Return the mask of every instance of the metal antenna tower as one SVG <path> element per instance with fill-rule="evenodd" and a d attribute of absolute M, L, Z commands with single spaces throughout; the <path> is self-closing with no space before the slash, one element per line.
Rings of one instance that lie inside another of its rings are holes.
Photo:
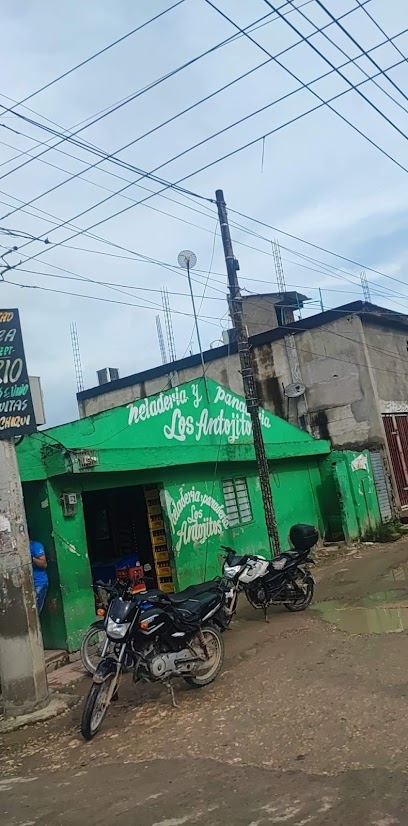
<path fill-rule="evenodd" d="M 164 340 L 161 322 L 160 316 L 156 314 L 156 325 L 159 344 L 161 354 L 162 364 L 167 364 L 167 357 Z"/>
<path fill-rule="evenodd" d="M 82 392 L 84 389 L 83 377 L 82 368 L 81 358 L 78 337 L 77 326 L 75 322 L 70 322 L 70 330 L 72 347 L 74 364 L 77 387 L 77 392 Z"/>
<path fill-rule="evenodd" d="M 171 315 L 169 296 L 167 288 L 163 287 L 161 290 L 162 302 L 164 314 L 168 348 L 169 358 L 169 362 L 176 362 L 176 353 L 174 336 Z"/>
<path fill-rule="evenodd" d="M 278 291 L 281 295 L 286 292 L 286 286 L 284 273 L 283 266 L 280 249 L 279 241 L 276 239 L 271 242 L 276 276 L 278 287 Z"/>
<path fill-rule="evenodd" d="M 370 290 L 365 270 L 360 273 L 361 284 L 363 292 L 363 297 L 365 302 L 367 302 L 371 303 L 371 297 Z"/>

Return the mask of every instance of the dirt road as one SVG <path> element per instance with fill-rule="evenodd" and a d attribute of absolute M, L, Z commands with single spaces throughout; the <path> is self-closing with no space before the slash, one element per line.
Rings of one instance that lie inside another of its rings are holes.
<path fill-rule="evenodd" d="M 177 826 L 181 824 L 233 824 L 249 826 L 284 823 L 289 826 L 357 824 L 363 826 L 390 826 L 408 823 L 408 792 L 407 758 L 408 722 L 407 633 L 356 635 L 343 633 L 314 611 L 297 614 L 273 612 L 267 625 L 248 607 L 226 637 L 227 658 L 223 672 L 212 686 L 199 692 L 178 686 L 179 708 L 173 709 L 165 691 L 133 688 L 128 680 L 98 736 L 88 745 L 78 735 L 81 705 L 51 723 L 5 736 L 0 761 L 0 816 L 10 826 L 71 826 L 81 823 L 105 825 L 117 823 L 122 815 L 141 826 Z M 390 567 L 402 572 L 408 557 L 408 543 L 363 550 L 362 558 L 346 557 L 321 570 L 316 599 L 343 601 L 345 611 L 350 599 L 355 607 L 375 593 L 377 602 L 383 583 L 389 583 Z M 397 600 L 408 605 L 408 582 L 398 573 Z M 85 679 L 80 689 L 85 692 L 89 684 Z"/>

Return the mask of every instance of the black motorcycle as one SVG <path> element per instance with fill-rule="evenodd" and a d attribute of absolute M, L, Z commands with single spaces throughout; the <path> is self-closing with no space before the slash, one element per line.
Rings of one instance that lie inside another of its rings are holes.
<path fill-rule="evenodd" d="M 235 588 L 235 611 L 239 591 L 243 590 L 249 602 L 254 608 L 263 610 L 266 618 L 267 607 L 271 605 L 283 605 L 290 611 L 295 612 L 305 610 L 312 600 L 314 591 L 314 581 L 308 566 L 315 563 L 309 556 L 311 550 L 317 543 L 319 536 L 314 526 L 299 524 L 292 527 L 290 531 L 290 539 L 294 547 L 269 560 L 262 556 L 252 555 L 237 555 L 233 549 L 223 546 L 225 552 L 223 568 L 224 580 Z"/>
<path fill-rule="evenodd" d="M 224 609 L 225 591 L 220 581 L 213 581 L 188 588 L 175 594 L 167 594 L 154 590 L 141 594 L 126 594 L 113 598 L 109 605 L 104 624 L 106 639 L 101 659 L 93 678 L 93 683 L 86 699 L 81 720 L 81 732 L 85 739 L 90 740 L 100 728 L 111 701 L 117 698 L 118 686 L 122 672 L 128 670 L 131 660 L 134 682 L 143 681 L 148 683 L 161 682 L 168 688 L 175 704 L 171 680 L 175 677 L 181 677 L 192 687 L 203 687 L 213 682 L 221 669 L 224 657 L 224 645 L 220 632 L 226 627 Z"/>

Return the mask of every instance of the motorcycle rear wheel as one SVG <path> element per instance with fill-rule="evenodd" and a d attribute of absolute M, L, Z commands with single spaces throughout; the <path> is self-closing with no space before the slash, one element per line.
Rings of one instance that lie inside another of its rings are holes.
<path fill-rule="evenodd" d="M 300 585 L 298 582 L 298 586 L 303 590 L 303 596 L 299 596 L 299 599 L 293 602 L 283 603 L 286 609 L 291 612 L 299 612 L 305 610 L 310 604 L 313 598 L 314 592 L 314 584 L 313 580 L 308 576 L 305 581 Z"/>
<path fill-rule="evenodd" d="M 185 682 L 191 686 L 197 688 L 203 687 L 213 682 L 218 675 L 222 667 L 224 659 L 224 642 L 219 632 L 213 627 L 207 626 L 201 629 L 209 655 L 209 658 L 199 665 L 193 676 L 184 677 Z M 192 647 L 196 653 L 202 656 L 203 649 L 197 637 L 193 640 Z"/>
<path fill-rule="evenodd" d="M 113 681 L 117 682 L 117 674 L 111 673 L 104 682 L 92 685 L 85 702 L 81 720 L 81 733 L 86 740 L 91 740 L 99 730 L 101 726 L 107 711 L 114 692 L 113 687 Z"/>
<path fill-rule="evenodd" d="M 89 674 L 94 674 L 100 661 L 103 647 L 106 639 L 106 635 L 105 631 L 91 626 L 84 635 L 82 642 L 80 651 L 82 663 Z"/>

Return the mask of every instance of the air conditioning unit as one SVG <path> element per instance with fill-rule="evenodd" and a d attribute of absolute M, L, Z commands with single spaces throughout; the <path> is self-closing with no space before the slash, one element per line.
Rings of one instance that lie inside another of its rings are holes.
<path fill-rule="evenodd" d="M 104 368 L 97 371 L 98 382 L 100 386 L 101 385 L 115 381 L 119 379 L 119 372 L 118 368 Z"/>

